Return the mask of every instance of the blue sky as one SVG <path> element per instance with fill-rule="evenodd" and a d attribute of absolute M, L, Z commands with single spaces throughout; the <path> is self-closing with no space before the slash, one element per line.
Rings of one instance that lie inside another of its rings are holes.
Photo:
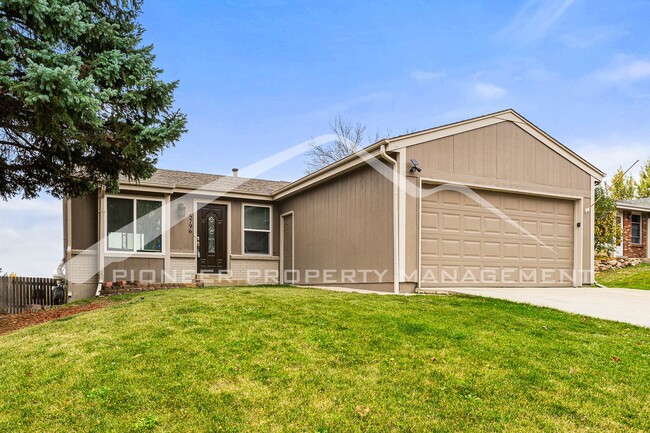
<path fill-rule="evenodd" d="M 328 122 L 338 114 L 366 124 L 371 133 L 398 135 L 408 130 L 423 129 L 511 107 L 607 172 L 650 157 L 650 31 L 650 1 L 553 0 L 516 2 L 512 1 L 291 2 L 283 1 L 167 1 L 146 0 L 141 20 L 147 30 L 144 40 L 153 44 L 166 80 L 180 80 L 175 105 L 189 115 L 189 132 L 160 158 L 159 167 L 224 174 L 328 131 Z M 23 274 L 48 275 L 62 256 L 60 203 L 43 197 L 38 203 L 15 201 L 0 204 L 0 267 Z M 304 161 L 299 157 L 261 176 L 276 179 L 295 179 L 304 173 Z"/>

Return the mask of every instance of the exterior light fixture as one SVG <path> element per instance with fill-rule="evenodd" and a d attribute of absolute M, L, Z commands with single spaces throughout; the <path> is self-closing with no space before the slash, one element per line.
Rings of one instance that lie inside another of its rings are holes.
<path fill-rule="evenodd" d="M 411 161 L 412 166 L 410 169 L 410 173 L 421 172 L 422 170 L 419 166 L 417 160 L 413 159 Z"/>
<path fill-rule="evenodd" d="M 184 204 L 183 203 L 179 203 L 177 209 L 177 216 L 180 218 L 184 218 L 185 216 L 186 209 Z"/>

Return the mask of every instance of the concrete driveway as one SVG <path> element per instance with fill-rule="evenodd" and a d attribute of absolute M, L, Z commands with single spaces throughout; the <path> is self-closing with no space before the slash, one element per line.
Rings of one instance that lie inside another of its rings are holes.
<path fill-rule="evenodd" d="M 449 289 L 449 293 L 457 293 L 503 299 L 511 301 L 548 307 L 577 314 L 628 323 L 640 326 L 650 327 L 650 290 L 619 289 L 613 288 L 512 288 L 476 289 L 469 288 L 465 289 Z"/>

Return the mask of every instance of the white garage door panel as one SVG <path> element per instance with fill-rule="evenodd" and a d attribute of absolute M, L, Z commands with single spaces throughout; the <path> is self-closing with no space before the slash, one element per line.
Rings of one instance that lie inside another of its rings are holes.
<path fill-rule="evenodd" d="M 574 202 L 567 200 L 491 191 L 475 191 L 497 209 L 496 213 L 480 205 L 470 197 L 455 191 L 444 191 L 428 194 L 434 187 L 425 185 L 422 200 L 421 253 L 421 283 L 423 287 L 488 286 L 571 286 L 573 265 L 573 224 Z M 500 211 L 508 217 L 503 218 Z"/>

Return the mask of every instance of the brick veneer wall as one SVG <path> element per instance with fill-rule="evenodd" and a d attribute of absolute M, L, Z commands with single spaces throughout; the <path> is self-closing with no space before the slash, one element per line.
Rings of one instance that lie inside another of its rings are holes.
<path fill-rule="evenodd" d="M 258 257 L 236 256 L 231 256 L 231 277 L 238 280 L 245 280 L 249 284 L 253 285 L 258 284 L 278 284 L 279 274 L 279 257 Z"/>
<path fill-rule="evenodd" d="M 632 258 L 644 258 L 648 257 L 648 218 L 650 213 L 642 213 L 641 216 L 642 244 L 632 244 L 631 237 L 632 223 L 630 217 L 632 213 L 631 211 L 623 211 L 623 244 L 624 248 L 623 255 Z"/>
<path fill-rule="evenodd" d="M 66 265 L 66 273 L 69 280 L 74 281 L 69 283 L 68 288 L 68 293 L 70 297 L 70 302 L 95 296 L 98 281 L 97 270 L 98 268 L 96 251 L 82 251 L 73 253 L 72 258 Z"/>

